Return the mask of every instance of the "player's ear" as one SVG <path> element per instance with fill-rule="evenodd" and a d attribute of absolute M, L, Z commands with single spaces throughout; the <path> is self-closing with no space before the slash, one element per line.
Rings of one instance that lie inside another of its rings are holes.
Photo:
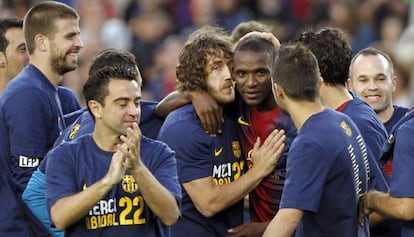
<path fill-rule="evenodd" d="M 321 89 L 321 87 L 326 85 L 322 77 L 319 77 L 319 89 Z"/>
<path fill-rule="evenodd" d="M 0 68 L 3 69 L 7 67 L 7 61 L 6 56 L 4 52 L 0 52 Z"/>
<path fill-rule="evenodd" d="M 279 98 L 283 98 L 285 93 L 282 87 L 276 83 L 273 83 L 274 91 L 275 95 Z"/>
<path fill-rule="evenodd" d="M 352 81 L 350 78 L 348 78 L 346 83 L 347 89 L 352 91 L 353 90 L 353 86 Z"/>
<path fill-rule="evenodd" d="M 393 89 L 392 87 L 392 92 L 394 92 L 396 88 L 396 85 L 398 78 L 395 74 L 391 79 L 392 85 Z"/>
<path fill-rule="evenodd" d="M 87 105 L 88 107 L 95 119 L 100 119 L 102 116 L 102 106 L 98 101 L 94 100 L 89 100 L 87 103 Z"/>
<path fill-rule="evenodd" d="M 48 48 L 47 43 L 48 39 L 47 36 L 46 36 L 42 34 L 36 34 L 34 38 L 34 42 L 36 46 L 35 48 L 38 50 L 43 51 L 41 52 L 47 51 Z"/>

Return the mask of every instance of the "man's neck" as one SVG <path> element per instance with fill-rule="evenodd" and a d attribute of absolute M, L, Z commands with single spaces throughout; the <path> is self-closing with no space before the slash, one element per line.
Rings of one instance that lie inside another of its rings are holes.
<path fill-rule="evenodd" d="M 386 109 L 380 112 L 377 112 L 377 114 L 380 119 L 382 123 L 385 123 L 389 121 L 393 115 L 394 111 L 394 108 L 391 103 Z"/>
<path fill-rule="evenodd" d="M 273 94 L 271 94 L 272 97 L 270 98 L 265 99 L 262 103 L 256 106 L 253 108 L 262 113 L 268 112 L 274 110 L 277 106 L 277 105 L 273 97 L 273 96 Z"/>
<path fill-rule="evenodd" d="M 39 55 L 33 56 L 35 55 L 31 55 L 31 58 L 30 63 L 43 73 L 50 82 L 56 87 L 61 83 L 62 79 L 62 75 L 59 74 L 53 71 L 50 64 L 48 59 L 41 59 Z"/>
<path fill-rule="evenodd" d="M 306 121 L 313 115 L 322 112 L 325 108 L 320 101 L 321 100 L 318 100 L 314 102 L 307 101 L 293 102 L 288 106 L 288 112 L 298 131 L 300 131 L 300 130 Z"/>
<path fill-rule="evenodd" d="M 115 152 L 118 150 L 117 145 L 122 143 L 119 136 L 114 134 L 109 135 L 104 132 L 100 131 L 100 130 L 95 128 L 94 132 L 93 133 L 93 138 L 98 147 L 103 150 L 109 152 Z"/>
<path fill-rule="evenodd" d="M 324 91 L 323 100 L 323 104 L 326 106 L 335 110 L 336 109 L 345 102 L 353 99 L 352 95 L 349 93 L 348 89 L 344 86 L 336 85 L 338 86 L 325 86 Z"/>

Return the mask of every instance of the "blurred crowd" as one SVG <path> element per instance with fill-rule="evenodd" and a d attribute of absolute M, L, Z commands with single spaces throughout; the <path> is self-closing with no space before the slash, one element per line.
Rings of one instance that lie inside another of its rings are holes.
<path fill-rule="evenodd" d="M 326 26 L 338 27 L 347 32 L 354 52 L 369 46 L 373 46 L 386 52 L 392 57 L 398 78 L 394 101 L 395 104 L 410 107 L 414 105 L 410 87 L 414 88 L 414 67 L 414 4 L 409 0 L 82 0 L 60 0 L 75 8 L 81 16 L 81 36 L 85 47 L 81 52 L 78 70 L 66 74 L 63 83 L 77 94 L 82 105 L 84 105 L 81 91 L 86 80 L 90 62 L 96 53 L 105 48 L 114 48 L 128 50 L 135 55 L 144 80 L 143 91 L 143 98 L 158 101 L 175 89 L 176 78 L 175 71 L 179 53 L 185 40 L 190 33 L 204 25 L 211 24 L 220 26 L 230 33 L 238 23 L 250 20 L 262 21 L 272 27 L 273 32 L 282 42 L 286 42 L 305 29 Z M 0 18 L 13 16 L 22 17 L 31 6 L 41 0 L 0 0 Z"/>

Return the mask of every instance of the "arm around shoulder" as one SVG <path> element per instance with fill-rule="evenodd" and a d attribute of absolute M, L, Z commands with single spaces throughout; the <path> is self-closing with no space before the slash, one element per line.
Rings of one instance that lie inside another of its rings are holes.
<path fill-rule="evenodd" d="M 159 102 L 156 108 L 155 113 L 157 117 L 163 118 L 167 117 L 168 114 L 174 110 L 186 104 L 192 103 L 189 94 L 185 92 L 174 91 L 170 93 Z"/>

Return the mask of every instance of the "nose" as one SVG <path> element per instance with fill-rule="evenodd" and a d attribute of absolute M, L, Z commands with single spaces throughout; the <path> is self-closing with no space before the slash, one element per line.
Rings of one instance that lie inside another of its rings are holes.
<path fill-rule="evenodd" d="M 74 45 L 79 48 L 83 48 L 84 46 L 84 45 L 79 35 L 78 35 L 75 40 Z"/>
<path fill-rule="evenodd" d="M 368 89 L 371 90 L 377 90 L 378 88 L 377 82 L 374 80 L 369 80 L 368 85 Z"/>
<path fill-rule="evenodd" d="M 134 117 L 138 116 L 138 115 L 140 112 L 140 106 L 136 106 L 135 103 L 129 103 L 128 110 L 129 111 L 127 111 L 130 116 L 134 116 Z"/>
<path fill-rule="evenodd" d="M 232 79 L 230 67 L 227 65 L 224 67 L 223 75 L 225 79 Z"/>
<path fill-rule="evenodd" d="M 246 85 L 250 87 L 253 87 L 257 85 L 257 81 L 255 77 L 252 73 L 251 73 L 247 74 L 247 76 Z"/>

